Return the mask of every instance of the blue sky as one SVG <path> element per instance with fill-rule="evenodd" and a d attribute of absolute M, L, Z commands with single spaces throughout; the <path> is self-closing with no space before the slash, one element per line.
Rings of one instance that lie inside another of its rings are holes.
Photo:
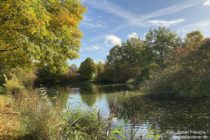
<path fill-rule="evenodd" d="M 83 37 L 81 42 L 80 57 L 81 58 L 69 61 L 70 65 L 74 63 L 78 65 L 88 57 L 90 57 L 96 62 L 101 61 L 105 61 L 109 51 L 114 45 L 119 45 L 124 41 L 132 37 L 144 38 L 145 34 L 152 28 L 160 26 L 165 26 L 177 32 L 178 35 L 183 36 L 188 32 L 195 30 L 199 30 L 203 32 L 205 36 L 210 37 L 210 0 L 82 0 L 82 3 L 87 7 L 87 11 L 85 15 L 83 20 L 80 25 L 80 28 L 83 33 Z"/>

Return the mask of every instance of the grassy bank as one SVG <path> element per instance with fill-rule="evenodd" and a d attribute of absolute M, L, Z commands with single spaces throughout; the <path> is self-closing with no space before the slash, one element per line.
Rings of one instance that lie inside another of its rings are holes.
<path fill-rule="evenodd" d="M 2 95 L 0 95 L 0 139 L 13 139 L 17 137 L 18 137 L 18 133 L 20 132 L 20 126 L 19 115 L 14 108 L 13 100 L 8 96 Z"/>
<path fill-rule="evenodd" d="M 64 110 L 59 107 L 59 101 L 53 105 L 49 98 L 45 93 L 36 91 L 38 92 L 22 93 L 16 96 L 2 95 L 0 97 L 0 139 L 4 139 L 39 140 L 52 140 L 63 139 L 86 140 L 103 140 L 116 139 L 116 136 L 122 136 L 122 130 L 117 128 L 113 129 L 111 126 L 111 123 L 113 115 L 111 114 L 107 120 L 102 120 L 98 112 L 87 112 L 81 111 L 73 112 L 70 110 Z"/>

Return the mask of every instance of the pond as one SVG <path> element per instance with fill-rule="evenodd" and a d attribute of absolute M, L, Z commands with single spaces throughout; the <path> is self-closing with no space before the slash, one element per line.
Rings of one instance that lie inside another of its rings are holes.
<path fill-rule="evenodd" d="M 204 99 L 200 100 L 186 101 L 175 101 L 153 100 L 142 97 L 142 94 L 138 91 L 138 87 L 131 85 L 106 85 L 86 84 L 81 85 L 74 85 L 70 87 L 64 88 L 59 88 L 60 93 L 58 98 L 62 101 L 60 103 L 62 109 L 69 108 L 73 110 L 78 110 L 91 111 L 96 110 L 100 111 L 101 117 L 105 119 L 109 116 L 111 109 L 116 114 L 112 125 L 122 127 L 126 130 L 125 134 L 129 140 L 132 139 L 138 140 L 143 139 L 187 139 L 210 139 L 210 100 Z"/>

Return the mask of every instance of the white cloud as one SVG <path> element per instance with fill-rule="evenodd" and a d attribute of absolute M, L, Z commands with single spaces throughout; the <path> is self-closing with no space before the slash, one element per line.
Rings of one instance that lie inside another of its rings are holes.
<path fill-rule="evenodd" d="M 128 20 L 132 19 L 133 15 L 132 13 L 125 9 L 124 9 L 121 7 L 117 5 L 116 4 L 106 0 L 88 0 L 86 1 L 85 2 L 85 3 L 99 10 L 101 10 L 111 14 L 118 17 L 122 18 L 126 20 Z"/>
<path fill-rule="evenodd" d="M 195 22 L 197 23 L 190 24 L 177 28 L 178 32 L 181 36 L 185 36 L 185 34 L 194 30 L 199 30 L 203 33 L 204 33 L 205 36 L 210 36 L 210 31 L 209 33 L 210 27 L 210 20 L 202 20 L 204 21 Z"/>
<path fill-rule="evenodd" d="M 118 36 L 111 34 L 112 35 L 108 35 L 105 37 L 105 41 L 112 45 L 117 45 L 121 46 L 122 42 L 122 41 Z"/>
<path fill-rule="evenodd" d="M 130 25 L 141 26 L 145 26 L 145 21 L 146 21 L 152 18 L 159 17 L 172 14 L 180 11 L 194 6 L 198 4 L 202 3 L 202 1 L 196 0 L 188 0 L 188 1 L 181 4 L 174 5 L 169 7 L 158 10 L 147 14 L 141 15 L 135 14 L 117 5 L 116 4 L 106 0 L 89 0 L 85 2 L 85 3 L 97 9 L 104 11 L 113 15 L 121 18 L 127 21 Z"/>
<path fill-rule="evenodd" d="M 102 28 L 106 28 L 106 26 L 99 23 L 96 23 L 92 24 L 94 23 L 83 22 L 83 24 L 87 27 L 95 29 Z"/>
<path fill-rule="evenodd" d="M 81 51 L 87 51 L 91 52 L 96 51 L 102 48 L 96 45 L 93 45 L 93 46 L 81 48 Z"/>
<path fill-rule="evenodd" d="M 138 39 L 139 37 L 137 33 L 135 32 L 134 32 L 128 35 L 128 37 L 129 41 L 131 38 L 135 38 Z"/>
<path fill-rule="evenodd" d="M 148 26 L 148 22 L 151 18 L 155 18 L 164 16 L 176 13 L 181 11 L 192 7 L 202 3 L 204 1 L 196 0 L 189 0 L 180 4 L 175 5 L 164 8 L 147 14 L 141 15 L 135 14 L 128 10 L 119 6 L 114 3 L 107 0 L 86 0 L 88 1 L 84 1 L 84 3 L 97 9 L 113 15 L 123 19 L 126 20 L 119 26 L 117 26 L 117 27 L 107 31 L 107 32 L 100 35 L 89 41 L 92 42 L 97 41 L 103 38 L 104 38 L 104 36 L 108 34 L 112 34 L 120 30 L 129 26 L 136 26 L 143 27 Z"/>
<path fill-rule="evenodd" d="M 187 0 L 186 2 L 179 4 L 167 7 L 153 12 L 145 15 L 143 16 L 147 19 L 150 19 L 151 18 L 164 16 L 173 14 L 189 8 L 193 7 L 202 3 L 202 1 L 198 0 Z"/>
<path fill-rule="evenodd" d="M 205 0 L 205 3 L 204 1 L 203 6 L 210 6 L 210 0 Z"/>
<path fill-rule="evenodd" d="M 179 19 L 175 20 L 149 20 L 148 23 L 155 26 L 164 26 L 168 27 L 174 25 L 182 23 L 186 20 L 184 19 Z"/>
<path fill-rule="evenodd" d="M 83 19 L 82 25 L 84 25 L 86 27 L 94 29 L 105 28 L 108 26 L 104 24 L 106 23 L 102 23 L 102 22 L 98 20 L 94 20 L 88 16 L 87 15 L 84 17 L 84 21 Z"/>

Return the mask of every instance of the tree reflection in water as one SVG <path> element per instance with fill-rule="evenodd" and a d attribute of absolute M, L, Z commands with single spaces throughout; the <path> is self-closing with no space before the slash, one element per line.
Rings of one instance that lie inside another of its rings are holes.
<path fill-rule="evenodd" d="M 174 135 L 175 131 L 176 132 L 189 131 L 210 131 L 210 110 L 209 112 L 210 105 L 210 101 L 206 99 L 200 100 L 195 100 L 191 101 L 181 100 L 168 101 L 152 100 L 147 98 L 143 98 L 139 92 L 135 88 L 131 88 L 126 85 L 120 85 L 116 86 L 112 85 L 97 85 L 92 84 L 88 85 L 78 85 L 73 88 L 79 89 L 74 92 L 68 89 L 68 92 L 64 90 L 58 98 L 62 100 L 61 105 L 63 108 L 68 103 L 67 100 L 76 101 L 88 106 L 88 108 L 99 108 L 102 116 L 108 116 L 113 104 L 115 109 L 115 123 L 123 124 L 126 129 L 127 135 L 131 139 L 135 139 L 140 136 L 157 138 L 161 136 L 166 139 L 173 137 L 179 139 L 179 135 Z M 72 98 L 75 93 L 79 98 Z M 174 133 L 168 133 L 169 132 L 174 132 Z"/>

